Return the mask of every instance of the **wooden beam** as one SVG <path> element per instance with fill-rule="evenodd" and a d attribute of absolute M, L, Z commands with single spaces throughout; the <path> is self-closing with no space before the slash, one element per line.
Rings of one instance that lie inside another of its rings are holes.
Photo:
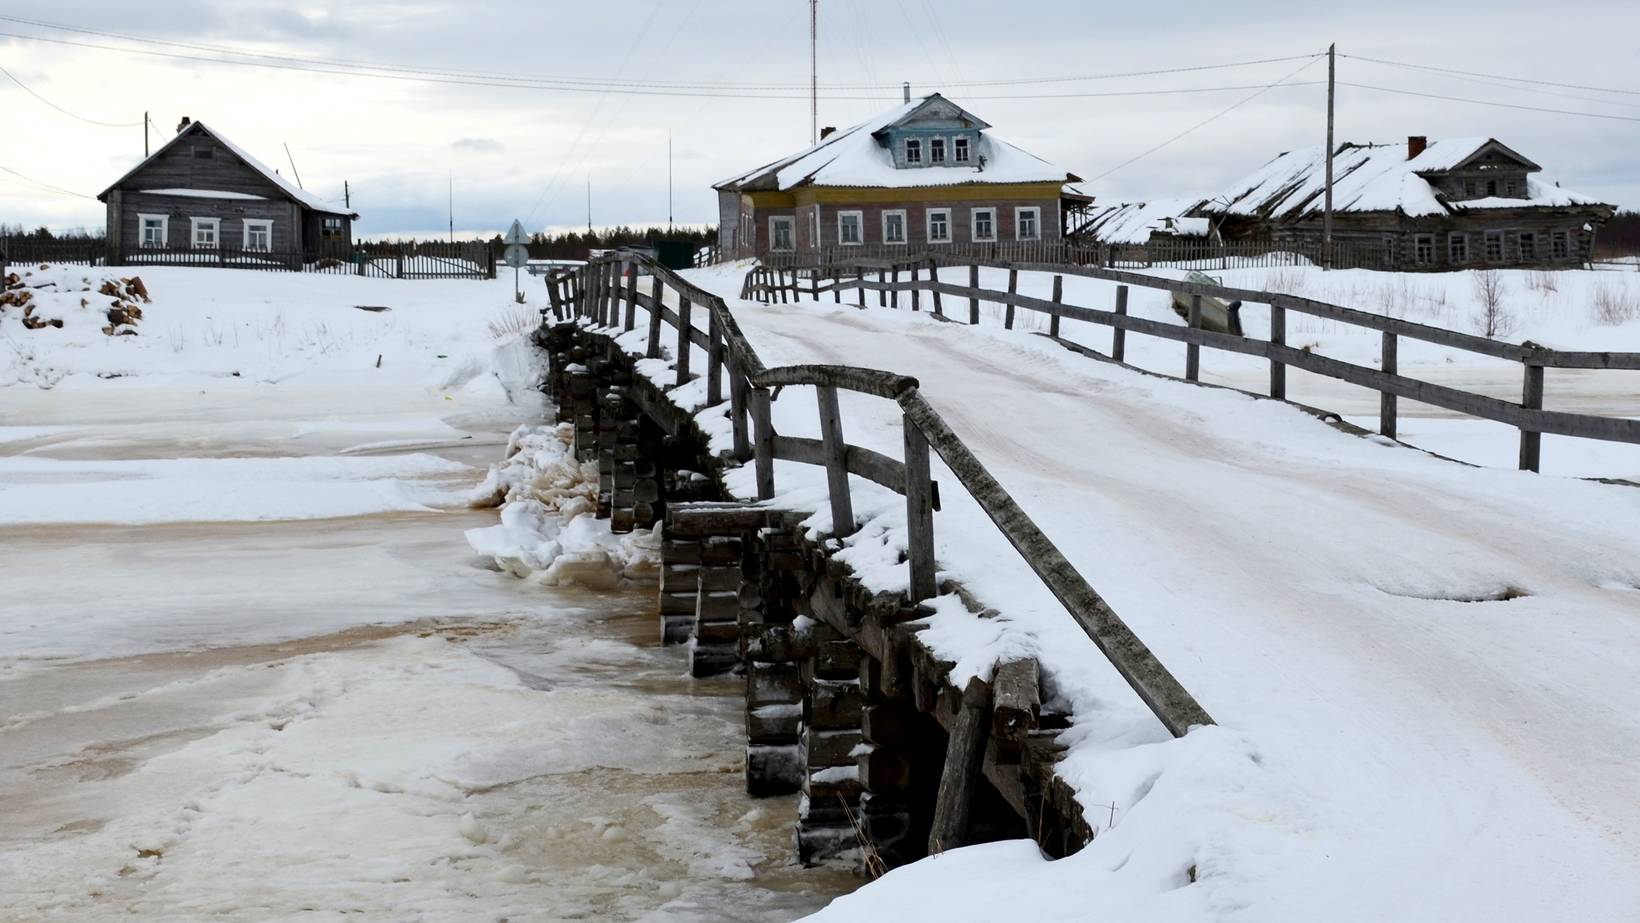
<path fill-rule="evenodd" d="M 1005 328 L 1010 330 L 1014 327 L 1015 311 L 1015 297 L 1017 296 L 1018 270 L 1011 267 L 1008 271 L 1008 282 L 1007 297 L 1005 301 Z"/>
<path fill-rule="evenodd" d="M 1270 382 L 1269 393 L 1272 398 L 1286 400 L 1286 367 L 1279 359 L 1272 357 L 1270 361 Z M 1279 305 L 1270 305 L 1270 342 L 1277 345 L 1285 345 L 1286 315 L 1285 309 Z"/>
<path fill-rule="evenodd" d="M 750 393 L 750 410 L 753 432 L 756 484 L 759 500 L 773 500 L 775 489 L 773 463 L 773 443 L 775 436 L 771 420 L 771 396 L 768 388 L 755 388 Z"/>
<path fill-rule="evenodd" d="M 1543 404 L 1545 377 L 1544 366 L 1528 364 L 1524 366 L 1524 375 L 1522 409 L 1533 411 L 1541 411 Z M 1520 428 L 1519 469 L 1535 472 L 1540 471 L 1541 453 L 1541 432 L 1530 429 L 1524 423 Z"/>
<path fill-rule="evenodd" d="M 1389 439 L 1395 439 L 1397 432 L 1397 397 L 1392 393 L 1386 391 L 1380 393 L 1380 433 Z M 1384 372 L 1391 375 L 1398 374 L 1398 343 L 1396 334 L 1385 331 L 1382 335 L 1380 368 Z"/>
<path fill-rule="evenodd" d="M 902 421 L 904 452 L 904 476 L 908 531 L 909 600 L 914 604 L 937 595 L 933 527 L 932 486 L 930 471 L 930 447 L 912 420 L 905 417 Z"/>
<path fill-rule="evenodd" d="M 660 340 L 663 314 L 662 289 L 662 280 L 657 274 L 652 281 L 649 309 L 649 319 L 648 338 L 646 346 L 646 358 L 660 358 Z"/>
<path fill-rule="evenodd" d="M 1040 710 L 1039 665 L 1035 659 L 1018 659 L 1004 662 L 997 666 L 993 679 L 994 701 L 992 733 L 998 742 L 1017 749 L 1037 725 Z"/>
<path fill-rule="evenodd" d="M 833 520 L 833 534 L 838 537 L 850 535 L 855 531 L 848 477 L 846 454 L 847 445 L 843 436 L 837 390 L 835 386 L 819 386 L 817 390 L 821 433 L 826 455 L 828 489 Z"/>
<path fill-rule="evenodd" d="M 690 349 L 692 339 L 691 300 L 687 297 L 681 297 L 679 303 L 677 326 L 676 373 L 675 384 L 681 386 L 689 381 Z"/>
<path fill-rule="evenodd" d="M 1119 325 L 1113 325 L 1112 338 L 1112 358 L 1118 362 L 1123 362 L 1125 358 L 1125 348 L 1126 332 L 1125 328 Z M 1128 312 L 1128 286 L 1119 284 L 1116 291 L 1114 313 L 1118 317 L 1126 317 Z"/>
<path fill-rule="evenodd" d="M 961 704 L 953 719 L 928 844 L 928 852 L 935 854 L 967 845 L 968 830 L 973 801 L 982 775 L 982 765 L 991 723 L 990 716 L 991 694 L 988 686 L 976 677 L 970 678 L 963 692 Z"/>
<path fill-rule="evenodd" d="M 1200 345 L 1195 342 L 1187 342 L 1185 377 L 1188 381 L 1199 381 L 1200 363 Z M 1200 330 L 1202 326 L 1202 296 L 1194 293 L 1191 298 L 1187 321 L 1188 327 L 1193 330 Z"/>
<path fill-rule="evenodd" d="M 970 294 L 969 299 L 969 325 L 979 325 L 979 300 L 976 294 Z M 977 293 L 979 287 L 978 275 L 979 269 L 977 263 L 969 263 L 969 289 Z"/>
<path fill-rule="evenodd" d="M 1056 274 L 1053 278 L 1052 295 L 1051 299 L 1056 305 L 1063 302 L 1063 275 Z M 1060 328 L 1061 314 L 1056 310 L 1050 314 L 1050 322 L 1049 337 L 1058 338 L 1060 334 Z"/>

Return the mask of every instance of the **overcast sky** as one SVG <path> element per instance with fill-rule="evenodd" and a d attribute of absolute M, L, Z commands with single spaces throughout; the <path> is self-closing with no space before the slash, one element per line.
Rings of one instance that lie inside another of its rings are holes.
<path fill-rule="evenodd" d="M 1544 176 L 1626 207 L 1640 207 L 1640 3 L 1595 1 L 1574 5 L 1379 1 L 1361 4 L 1193 2 L 1110 4 L 1078 0 L 820 0 L 821 97 L 820 106 L 821 124 L 847 126 L 899 101 L 899 88 L 828 89 L 826 85 L 911 83 L 916 93 L 938 90 L 991 122 L 996 134 L 1089 180 L 1084 188 L 1106 202 L 1213 192 L 1279 152 L 1324 140 L 1325 59 L 1159 151 L 1107 172 L 1303 67 L 1303 60 L 1154 76 L 977 86 L 973 84 L 1111 74 L 1311 54 L 1336 40 L 1340 53 L 1572 85 L 1534 88 L 1339 58 L 1340 82 L 1623 117 L 1598 119 L 1340 87 L 1338 140 L 1404 141 L 1407 135 L 1493 135 L 1544 166 Z M 807 145 L 809 100 L 637 95 L 455 85 L 222 64 L 0 36 L 0 64 L 41 96 L 82 118 L 131 124 L 150 111 L 161 143 L 183 115 L 200 119 L 289 176 L 283 145 L 288 143 L 305 188 L 339 201 L 348 180 L 364 235 L 443 232 L 452 175 L 456 234 L 493 233 L 519 217 L 531 228 L 585 226 L 589 177 L 596 225 L 667 221 L 667 142 L 672 137 L 677 222 L 715 221 L 711 183 Z M 471 0 L 217 0 L 0 2 L 0 14 L 179 43 L 231 46 L 270 55 L 384 63 L 404 68 L 629 81 L 758 84 L 786 94 L 809 79 L 807 0 L 620 0 L 512 3 Z M 6 141 L 0 148 L 0 223 L 101 228 L 104 208 L 91 199 L 41 190 L 16 175 L 93 197 L 142 158 L 142 129 L 97 127 L 57 112 L 0 75 Z M 0 32 L 207 57 L 210 52 L 0 21 Z M 995 98 L 1223 87 L 1215 92 L 1121 96 Z"/>

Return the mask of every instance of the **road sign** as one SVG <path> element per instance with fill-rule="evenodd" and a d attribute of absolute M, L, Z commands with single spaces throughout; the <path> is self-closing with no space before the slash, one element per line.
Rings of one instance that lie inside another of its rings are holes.
<path fill-rule="evenodd" d="M 523 244 L 510 243 L 505 248 L 503 254 L 503 261 L 506 265 L 515 269 L 520 269 L 527 265 L 529 258 L 528 250 Z"/>
<path fill-rule="evenodd" d="M 503 239 L 503 243 L 510 245 L 520 245 L 530 243 L 530 238 L 519 220 L 515 220 L 512 224 L 507 233 Z"/>

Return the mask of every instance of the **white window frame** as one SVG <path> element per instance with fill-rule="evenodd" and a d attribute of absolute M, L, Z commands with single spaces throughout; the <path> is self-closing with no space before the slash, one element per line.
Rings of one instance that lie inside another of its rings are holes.
<path fill-rule="evenodd" d="M 1522 261 L 1535 261 L 1540 259 L 1539 236 L 1536 231 L 1516 231 L 1516 248 L 1517 258 Z M 1525 251 L 1525 241 L 1531 239 L 1532 254 L 1528 256 Z"/>
<path fill-rule="evenodd" d="M 190 217 L 190 229 L 189 244 L 191 249 L 215 250 L 221 248 L 221 217 Z M 201 245 L 199 238 L 200 231 L 206 228 L 210 229 L 211 243 Z"/>
<path fill-rule="evenodd" d="M 169 215 L 143 214 L 139 213 L 139 243 L 142 248 L 164 249 L 168 245 L 168 229 Z M 149 242 L 147 235 L 147 226 L 150 221 L 159 221 L 160 240 L 156 243 Z"/>
<path fill-rule="evenodd" d="M 810 220 L 809 224 L 810 234 L 810 247 L 816 249 L 820 247 L 820 208 L 817 204 L 809 213 Z"/>
<path fill-rule="evenodd" d="M 1415 265 L 1426 266 L 1436 264 L 1436 239 L 1434 234 L 1414 234 L 1413 239 L 1413 261 Z M 1423 248 L 1427 247 L 1427 253 Z"/>
<path fill-rule="evenodd" d="M 838 242 L 839 246 L 860 246 L 864 244 L 864 232 L 863 211 L 859 210 L 837 211 L 837 220 Z M 858 239 L 851 241 L 844 239 L 844 228 L 850 216 L 854 219 L 858 232 Z"/>
<path fill-rule="evenodd" d="M 922 155 L 923 139 L 916 137 L 908 137 L 903 139 L 904 163 L 909 164 L 916 164 L 920 165 L 924 162 Z M 916 155 L 912 156 L 915 150 Z"/>
<path fill-rule="evenodd" d="M 1551 259 L 1570 259 L 1572 253 L 1570 233 L 1563 230 L 1555 230 L 1550 232 L 1550 247 Z"/>
<path fill-rule="evenodd" d="M 1028 207 L 1015 207 L 1015 224 L 1016 240 L 1025 241 L 1037 241 L 1042 239 L 1042 223 L 1040 206 L 1032 206 Z M 1022 219 L 1027 214 L 1031 214 L 1036 232 L 1031 237 L 1024 236 L 1021 230 L 1023 224 Z"/>
<path fill-rule="evenodd" d="M 947 164 L 950 142 L 946 137 L 931 137 L 928 141 L 929 164 Z M 938 156 L 935 155 L 938 150 Z"/>
<path fill-rule="evenodd" d="M 953 242 L 952 225 L 952 208 L 928 208 L 925 214 L 925 231 L 927 242 L 931 244 L 947 244 Z M 945 229 L 945 234 L 942 238 L 934 235 L 933 228 L 936 217 L 943 218 Z"/>
<path fill-rule="evenodd" d="M 242 220 L 242 249 L 246 251 L 268 252 L 272 250 L 273 231 L 274 219 L 252 219 L 248 218 Z M 262 230 L 266 236 L 266 245 L 258 247 L 252 245 L 251 235 L 253 228 Z"/>
<path fill-rule="evenodd" d="M 972 143 L 970 139 L 964 136 L 954 138 L 952 144 L 952 163 L 970 163 L 972 158 Z"/>
<path fill-rule="evenodd" d="M 1461 232 L 1450 232 L 1447 237 L 1447 244 L 1448 262 L 1457 265 L 1469 263 L 1471 259 L 1469 245 L 1468 234 Z"/>
<path fill-rule="evenodd" d="M 979 207 L 970 209 L 970 239 L 974 242 L 997 242 L 997 209 L 993 207 Z M 981 215 L 987 215 L 990 220 L 990 234 L 986 236 L 979 235 L 979 220 Z"/>
<path fill-rule="evenodd" d="M 768 220 L 769 236 L 769 249 L 773 252 L 793 252 L 796 248 L 796 221 L 794 216 L 770 216 Z M 785 246 L 779 246 L 778 241 L 778 235 L 776 229 L 780 226 L 784 226 L 787 230 L 787 242 Z"/>
<path fill-rule="evenodd" d="M 1501 263 L 1507 261 L 1506 239 L 1505 232 L 1501 230 L 1494 231 L 1488 230 L 1483 232 L 1483 262 L 1490 263 Z M 1496 256 L 1493 255 L 1492 243 L 1496 241 Z"/>
<path fill-rule="evenodd" d="M 882 235 L 882 241 L 885 245 L 896 246 L 906 246 L 909 240 L 908 212 L 902 208 L 897 210 L 886 210 L 881 213 Z M 889 218 L 895 216 L 899 217 L 900 227 L 900 239 L 896 240 L 890 238 L 889 231 Z"/>

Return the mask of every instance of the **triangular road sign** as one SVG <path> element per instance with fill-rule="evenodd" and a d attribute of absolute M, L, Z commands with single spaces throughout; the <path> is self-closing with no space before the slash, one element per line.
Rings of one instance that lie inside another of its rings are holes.
<path fill-rule="evenodd" d="M 520 221 L 515 219 L 502 241 L 506 244 L 526 244 L 530 242 L 529 236 L 524 229 Z"/>

